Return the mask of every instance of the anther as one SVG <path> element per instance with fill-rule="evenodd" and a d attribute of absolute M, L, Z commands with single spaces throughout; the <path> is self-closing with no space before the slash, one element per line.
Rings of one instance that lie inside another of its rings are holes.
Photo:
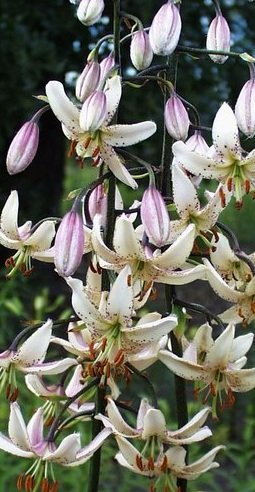
<path fill-rule="evenodd" d="M 219 192 L 219 194 L 221 202 L 222 209 L 223 208 L 227 207 L 226 206 L 226 199 L 225 194 L 222 187 L 221 189 L 220 187 Z"/>
<path fill-rule="evenodd" d="M 250 191 L 250 186 L 251 188 L 250 181 L 249 180 L 245 180 L 245 191 L 247 195 Z"/>
<path fill-rule="evenodd" d="M 18 477 L 16 484 L 18 492 L 19 490 L 20 492 L 23 488 L 23 474 L 20 474 Z"/>
<path fill-rule="evenodd" d="M 154 460 L 152 456 L 151 455 L 148 459 L 148 469 L 152 471 L 153 471 L 155 467 L 154 464 Z"/>
<path fill-rule="evenodd" d="M 142 471 L 143 471 L 144 467 L 143 465 L 142 458 L 140 455 L 136 455 L 136 464 L 138 468 Z"/>
<path fill-rule="evenodd" d="M 49 492 L 50 488 L 48 479 L 46 477 L 42 479 L 41 486 L 41 492 Z"/>

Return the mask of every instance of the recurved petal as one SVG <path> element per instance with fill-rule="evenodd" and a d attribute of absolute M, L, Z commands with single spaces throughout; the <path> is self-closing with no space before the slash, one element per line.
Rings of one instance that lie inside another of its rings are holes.
<path fill-rule="evenodd" d="M 218 156 L 221 162 L 228 163 L 232 163 L 234 159 L 241 159 L 241 149 L 238 130 L 237 122 L 233 111 L 229 105 L 225 101 L 216 114 L 213 124 L 212 131 L 213 143 Z"/>
<path fill-rule="evenodd" d="M 225 165 L 225 167 L 218 167 L 219 162 L 215 162 L 211 157 L 200 155 L 198 152 L 190 151 L 188 147 L 183 141 L 178 141 L 173 144 L 172 149 L 174 155 L 177 160 L 182 166 L 193 174 L 202 176 L 209 179 L 224 179 L 229 173 L 231 169 L 229 165 Z"/>
<path fill-rule="evenodd" d="M 255 387 L 255 367 L 250 369 L 227 370 L 225 373 L 225 377 L 226 375 L 228 385 L 233 391 L 238 392 L 244 392 L 249 391 Z"/>
<path fill-rule="evenodd" d="M 29 439 L 26 426 L 18 403 L 15 402 L 10 405 L 10 415 L 8 427 L 9 436 L 14 445 L 23 450 L 27 451 L 31 450 Z"/>
<path fill-rule="evenodd" d="M 205 422 L 207 418 L 211 411 L 211 408 L 207 407 L 198 412 L 187 424 L 186 424 L 176 431 L 168 431 L 167 435 L 169 436 L 167 437 L 184 438 L 189 437 L 191 436 L 198 431 Z"/>
<path fill-rule="evenodd" d="M 146 121 L 134 124 L 126 125 L 116 125 L 110 126 L 104 129 L 103 135 L 103 139 L 105 143 L 114 147 L 123 147 L 135 144 L 148 138 L 155 133 L 157 128 L 155 123 L 151 121 Z"/>
<path fill-rule="evenodd" d="M 224 235 L 220 233 L 218 236 L 218 240 L 216 244 L 215 240 L 213 243 L 216 249 L 215 251 L 211 251 L 210 256 L 212 262 L 215 267 L 224 270 L 229 270 L 233 268 L 233 262 L 237 261 L 241 261 L 234 255 L 234 253 L 230 247 L 228 239 Z"/>
<path fill-rule="evenodd" d="M 43 407 L 39 407 L 32 417 L 29 422 L 27 426 L 27 431 L 30 443 L 31 448 L 36 452 L 36 446 L 41 446 L 43 442 L 43 419 L 44 411 Z"/>
<path fill-rule="evenodd" d="M 128 440 L 123 437 L 119 436 L 116 436 L 116 440 L 121 453 L 123 457 L 130 467 L 132 467 L 134 471 L 139 473 L 139 469 L 137 465 L 137 458 L 141 459 L 144 463 L 147 462 L 138 451 Z"/>
<path fill-rule="evenodd" d="M 117 154 L 113 148 L 104 141 L 100 147 L 100 151 L 102 159 L 112 172 L 120 181 L 134 189 L 135 189 L 139 186 L 137 184 L 128 171 L 123 163 L 121 158 Z"/>
<path fill-rule="evenodd" d="M 133 225 L 127 217 L 121 216 L 116 222 L 113 242 L 116 252 L 123 257 L 126 261 L 135 259 L 139 260 L 144 261 L 145 257 L 143 249 L 140 244 L 139 240 L 137 239 Z"/>
<path fill-rule="evenodd" d="M 68 369 L 69 368 L 77 364 L 77 363 L 76 359 L 72 358 L 67 358 L 56 361 L 39 364 L 35 364 L 28 367 L 22 368 L 23 372 L 41 375 L 53 375 L 62 373 Z"/>
<path fill-rule="evenodd" d="M 125 325 L 131 318 L 133 310 L 133 291 L 131 269 L 129 265 L 128 265 L 122 269 L 114 283 L 111 288 L 110 293 L 107 300 L 107 305 L 106 309 L 108 312 L 110 317 L 117 318 L 120 323 Z"/>
<path fill-rule="evenodd" d="M 203 265 L 198 265 L 198 266 L 180 271 L 158 270 L 155 274 L 155 281 L 157 282 L 164 283 L 172 285 L 184 285 L 192 282 L 199 279 L 205 280 L 206 272 L 206 267 Z"/>
<path fill-rule="evenodd" d="M 113 251 L 108 248 L 105 244 L 102 237 L 101 226 L 101 220 L 102 216 L 98 214 L 95 215 L 93 222 L 93 228 L 91 237 L 93 248 L 98 256 L 100 257 L 107 262 L 111 264 L 117 264 L 117 265 L 121 263 L 121 259 L 119 255 Z"/>
<path fill-rule="evenodd" d="M 94 326 L 97 322 L 98 325 L 104 321 L 95 305 L 91 303 L 84 289 L 83 284 L 81 280 L 70 277 L 66 279 L 67 284 L 71 287 L 72 291 L 72 304 L 75 311 L 78 316 L 86 323 L 90 326 Z"/>
<path fill-rule="evenodd" d="M 34 457 L 34 453 L 31 451 L 27 451 L 17 446 L 9 439 L 1 433 L 0 434 L 0 449 L 4 451 L 17 456 L 26 458 L 30 458 Z"/>
<path fill-rule="evenodd" d="M 187 217 L 191 213 L 198 212 L 200 208 L 200 205 L 197 194 L 196 189 L 191 181 L 186 174 L 179 165 L 175 164 L 172 168 L 173 193 L 175 206 L 176 204 L 177 211 L 181 218 Z"/>
<path fill-rule="evenodd" d="M 254 337 L 254 333 L 248 333 L 248 334 L 237 337 L 234 339 L 232 345 L 229 356 L 229 362 L 233 362 L 241 358 L 248 352 L 252 345 Z"/>
<path fill-rule="evenodd" d="M 27 368 L 44 360 L 50 341 L 52 330 L 53 322 L 49 318 L 45 323 L 30 336 L 19 348 L 17 352 L 13 358 L 13 362 L 16 363 L 23 368 Z"/>
<path fill-rule="evenodd" d="M 51 247 L 50 246 L 52 241 L 55 235 L 55 225 L 53 221 L 45 221 L 34 231 L 28 239 L 24 241 L 24 245 L 31 246 L 33 250 L 37 251 L 35 252 L 46 250 Z"/>
<path fill-rule="evenodd" d="M 149 322 L 145 324 L 138 323 L 134 328 L 125 328 L 121 329 L 121 333 L 125 336 L 128 344 L 130 342 L 136 350 L 136 352 L 138 351 L 145 345 L 158 340 L 163 336 L 169 333 L 176 327 L 177 323 L 177 318 L 173 315 L 169 315 L 169 316 L 153 322 Z"/>
<path fill-rule="evenodd" d="M 112 430 L 109 428 L 105 428 L 86 446 L 81 449 L 76 455 L 75 461 L 74 462 L 70 462 L 67 466 L 76 466 L 81 465 L 81 464 L 86 462 L 95 452 L 112 433 Z"/>
<path fill-rule="evenodd" d="M 163 440 L 166 432 L 166 422 L 163 414 L 160 410 L 152 408 L 147 411 L 147 412 L 144 417 L 144 422 L 142 434 L 142 439 L 146 439 L 153 436 L 158 436 Z"/>
<path fill-rule="evenodd" d="M 63 84 L 57 81 L 50 81 L 46 86 L 46 94 L 48 98 L 49 103 L 53 112 L 60 122 L 63 123 L 68 130 L 73 136 L 77 136 L 81 131 L 79 124 L 79 110 L 71 101 L 67 96 L 64 90 Z"/>
<path fill-rule="evenodd" d="M 130 438 L 139 436 L 140 432 L 136 429 L 133 428 L 126 423 L 119 411 L 117 407 L 112 398 L 108 397 L 107 410 L 108 418 L 103 415 L 99 415 L 95 418 L 100 418 L 103 422 L 105 426 L 111 428 L 113 432 L 124 437 Z"/>
<path fill-rule="evenodd" d="M 141 430 L 143 428 L 144 424 L 144 418 L 147 413 L 149 409 L 153 408 L 149 403 L 147 399 L 145 398 L 144 397 L 141 401 L 138 412 L 137 417 L 137 429 Z"/>
<path fill-rule="evenodd" d="M 220 450 L 224 450 L 226 446 L 217 446 L 203 456 L 203 457 L 189 465 L 185 465 L 185 473 L 187 473 L 187 477 L 189 473 L 195 474 L 199 473 L 197 474 L 203 473 L 208 470 L 219 466 L 218 463 L 214 462 L 214 459 L 216 455 Z"/>
<path fill-rule="evenodd" d="M 121 98 L 122 90 L 121 81 L 121 77 L 117 75 L 107 79 L 106 86 L 104 90 L 106 97 L 107 114 L 106 119 L 104 123 L 106 125 L 111 121 L 118 107 Z"/>
<path fill-rule="evenodd" d="M 195 224 L 189 224 L 187 228 L 183 232 L 177 240 L 171 245 L 168 248 L 165 252 L 158 256 L 153 256 L 151 262 L 156 266 L 160 268 L 173 268 L 177 268 L 183 265 L 187 259 L 191 252 L 194 243 L 195 235 Z"/>
<path fill-rule="evenodd" d="M 197 381 L 210 381 L 210 375 L 206 369 L 202 366 L 198 364 L 192 363 L 179 357 L 174 354 L 170 352 L 165 350 L 161 350 L 158 354 L 158 359 L 170 369 L 175 374 L 184 379 Z"/>
<path fill-rule="evenodd" d="M 228 326 L 221 334 L 216 340 L 214 344 L 211 348 L 206 356 L 206 364 L 212 368 L 217 368 L 222 369 L 226 368 L 227 364 L 229 360 L 230 353 L 235 334 L 235 325 L 229 324 Z"/>
<path fill-rule="evenodd" d="M 14 240 L 20 240 L 18 229 L 18 215 L 19 203 L 18 192 L 15 190 L 10 193 L 10 194 L 2 210 L 0 221 L 0 226 L 2 231 L 7 238 Z"/>
<path fill-rule="evenodd" d="M 81 447 L 80 434 L 74 433 L 65 437 L 56 450 L 52 452 L 50 450 L 45 456 L 45 460 L 54 461 L 63 465 L 73 464 L 73 462 L 76 462 L 76 456 Z"/>
<path fill-rule="evenodd" d="M 207 278 L 211 286 L 216 293 L 221 297 L 226 300 L 231 302 L 235 302 L 235 303 L 244 299 L 245 295 L 244 293 L 237 291 L 232 288 L 226 283 L 224 281 L 211 264 L 207 259 L 203 259 L 204 263 L 207 268 Z"/>

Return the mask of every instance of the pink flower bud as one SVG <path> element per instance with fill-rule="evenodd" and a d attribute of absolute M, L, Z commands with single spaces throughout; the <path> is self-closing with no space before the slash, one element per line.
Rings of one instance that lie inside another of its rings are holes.
<path fill-rule="evenodd" d="M 107 195 L 104 190 L 104 186 L 102 184 L 98 186 L 91 192 L 88 202 L 89 212 L 92 222 L 96 214 L 99 214 L 103 216 L 102 223 L 104 224 L 105 222 L 107 210 Z"/>
<path fill-rule="evenodd" d="M 113 55 L 111 54 L 108 55 L 108 56 L 103 59 L 100 63 L 100 82 L 104 79 L 109 71 L 113 68 L 115 64 L 115 60 Z"/>
<path fill-rule="evenodd" d="M 180 99 L 176 94 L 172 94 L 166 103 L 165 108 L 164 114 L 165 122 L 166 127 L 169 134 L 172 137 L 176 140 L 181 140 L 185 141 L 187 137 L 190 123 L 188 114 L 186 109 L 184 105 Z"/>
<path fill-rule="evenodd" d="M 36 121 L 30 120 L 23 125 L 16 135 L 12 141 L 7 154 L 7 161 L 6 159 L 7 169 L 8 173 L 12 175 L 21 172 L 27 168 L 34 158 L 38 148 L 39 138 L 39 129 L 38 125 Z"/>
<path fill-rule="evenodd" d="M 235 115 L 237 120 L 238 126 L 245 135 L 249 137 L 253 137 L 255 133 L 255 79 L 253 78 L 246 82 L 241 91 L 238 97 L 235 108 Z"/>
<path fill-rule="evenodd" d="M 77 10 L 77 16 L 81 23 L 82 22 L 85 26 L 90 26 L 94 24 L 100 20 L 102 13 L 104 9 L 104 1 L 102 0 L 82 0 L 79 5 L 79 6 Z"/>
<path fill-rule="evenodd" d="M 174 5 L 172 0 L 168 0 L 168 2 L 162 6 L 153 19 L 151 27 L 149 33 L 150 42 L 153 52 L 158 55 L 166 56 L 171 54 L 175 49 L 178 43 L 181 31 L 181 25 L 182 27 L 181 19 L 178 8 Z"/>
<path fill-rule="evenodd" d="M 209 50 L 230 51 L 230 30 L 228 24 L 226 20 L 221 13 L 217 13 L 215 18 L 212 21 L 209 27 L 207 36 L 206 47 Z M 222 64 L 227 60 L 228 56 L 222 55 L 209 55 L 210 57 L 215 63 Z"/>
<path fill-rule="evenodd" d="M 81 110 L 80 117 L 80 124 L 82 128 L 86 131 L 92 132 L 98 130 L 105 120 L 107 115 L 107 102 L 105 93 L 102 91 L 94 91 L 86 100 L 83 105 Z"/>
<path fill-rule="evenodd" d="M 100 64 L 94 61 L 90 61 L 85 67 L 83 71 L 78 78 L 76 84 L 76 98 L 82 102 L 84 102 L 96 89 L 98 85 L 100 78 Z"/>
<path fill-rule="evenodd" d="M 150 43 L 149 39 L 149 35 L 144 30 L 140 30 L 135 33 L 132 37 L 130 48 L 130 55 L 132 63 L 137 70 L 144 70 L 150 66 L 153 58 L 153 52 Z"/>
<path fill-rule="evenodd" d="M 196 130 L 192 136 L 186 141 L 186 145 L 189 149 L 190 150 L 198 153 L 202 155 L 206 155 L 209 149 L 209 147 L 205 140 L 202 136 L 199 130 Z"/>
<path fill-rule="evenodd" d="M 82 219 L 79 213 L 74 210 L 70 210 L 63 218 L 57 232 L 55 240 L 55 257 L 54 259 L 56 268 L 59 274 L 65 277 L 72 275 L 78 268 L 81 262 L 84 250 L 84 232 Z"/>
<path fill-rule="evenodd" d="M 146 233 L 149 238 L 156 246 L 161 247 L 165 245 L 168 239 L 170 230 L 170 221 L 167 209 L 164 201 L 159 191 L 152 185 L 144 192 L 141 204 L 141 218 L 144 229 Z"/>

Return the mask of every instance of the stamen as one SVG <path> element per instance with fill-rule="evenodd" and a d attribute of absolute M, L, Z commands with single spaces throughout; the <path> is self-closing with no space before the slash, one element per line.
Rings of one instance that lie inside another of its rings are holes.
<path fill-rule="evenodd" d="M 23 488 L 23 474 L 20 474 L 18 477 L 16 484 L 18 492 L 19 490 L 20 492 Z"/>
<path fill-rule="evenodd" d="M 227 179 L 227 188 L 229 192 L 231 192 L 233 187 L 233 178 L 231 177 Z"/>
<path fill-rule="evenodd" d="M 59 484 L 56 480 L 50 488 L 49 492 L 58 492 L 59 486 Z"/>
<path fill-rule="evenodd" d="M 164 455 L 164 458 L 160 468 L 162 472 L 166 472 L 168 467 L 168 462 L 167 457 L 168 456 Z"/>
<path fill-rule="evenodd" d="M 152 471 L 153 471 L 155 467 L 154 464 L 154 460 L 152 456 L 151 455 L 148 459 L 148 469 Z"/>
<path fill-rule="evenodd" d="M 92 156 L 93 159 L 98 156 L 98 155 L 100 152 L 100 148 L 99 147 L 95 147 L 97 148 L 93 151 Z"/>
<path fill-rule="evenodd" d="M 48 479 L 46 477 L 42 479 L 41 486 L 41 492 L 49 492 L 50 488 Z"/>
<path fill-rule="evenodd" d="M 31 475 L 27 475 L 25 478 L 25 491 L 28 492 L 32 492 L 34 487 L 34 480 L 32 476 Z"/>
<path fill-rule="evenodd" d="M 73 140 L 70 145 L 70 147 L 67 155 L 68 157 L 72 157 L 75 153 L 75 150 L 77 142 L 76 140 Z"/>
<path fill-rule="evenodd" d="M 89 267 L 92 272 L 96 274 L 97 272 L 97 270 L 94 266 L 92 261 L 90 261 Z"/>
<path fill-rule="evenodd" d="M 7 268 L 16 266 L 15 265 L 15 261 L 13 257 L 10 257 L 6 259 L 5 262 L 5 267 Z"/>
<path fill-rule="evenodd" d="M 83 144 L 84 149 L 86 150 L 90 144 L 92 139 L 90 136 Z"/>
<path fill-rule="evenodd" d="M 222 209 L 223 208 L 227 207 L 226 206 L 226 199 L 225 194 L 222 187 L 221 189 L 220 187 L 219 192 L 219 194 L 221 202 Z"/>
<path fill-rule="evenodd" d="M 12 403 L 16 401 L 18 397 L 19 392 L 18 388 L 15 388 L 9 397 L 9 401 Z"/>
<path fill-rule="evenodd" d="M 132 284 L 131 285 L 132 277 L 130 274 L 127 276 L 127 285 L 129 288 Z"/>
<path fill-rule="evenodd" d="M 95 158 L 92 166 L 94 167 L 98 166 L 99 162 L 100 163 L 101 158 L 100 154 L 96 159 Z"/>
<path fill-rule="evenodd" d="M 138 468 L 139 468 L 142 472 L 144 468 L 142 460 L 142 457 L 138 455 L 136 455 L 136 464 Z"/>
<path fill-rule="evenodd" d="M 245 191 L 247 195 L 250 191 L 251 185 L 249 180 L 245 180 Z"/>

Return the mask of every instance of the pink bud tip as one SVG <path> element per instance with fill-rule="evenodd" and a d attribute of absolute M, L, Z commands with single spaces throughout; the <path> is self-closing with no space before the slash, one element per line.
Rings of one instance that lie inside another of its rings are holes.
<path fill-rule="evenodd" d="M 141 219 L 146 233 L 149 238 L 156 246 L 161 247 L 165 245 L 168 239 L 170 230 L 170 221 L 167 209 L 163 198 L 158 190 L 153 186 L 149 186 L 149 188 L 144 192 L 141 204 Z"/>
<path fill-rule="evenodd" d="M 8 173 L 12 175 L 21 172 L 27 168 L 34 158 L 37 151 L 39 140 L 39 129 L 38 125 L 35 121 L 31 120 L 23 125 L 12 141 L 8 151 L 6 163 Z"/>
<path fill-rule="evenodd" d="M 177 140 L 181 140 L 185 141 L 187 137 L 190 123 L 188 114 L 186 109 L 180 98 L 176 94 L 172 94 L 166 103 L 164 115 L 166 128 L 170 136 Z"/>
<path fill-rule="evenodd" d="M 78 268 L 81 262 L 84 250 L 84 231 L 82 219 L 79 213 L 71 209 L 63 218 L 57 232 L 55 242 L 55 265 L 59 274 L 65 277 L 72 275 Z"/>

